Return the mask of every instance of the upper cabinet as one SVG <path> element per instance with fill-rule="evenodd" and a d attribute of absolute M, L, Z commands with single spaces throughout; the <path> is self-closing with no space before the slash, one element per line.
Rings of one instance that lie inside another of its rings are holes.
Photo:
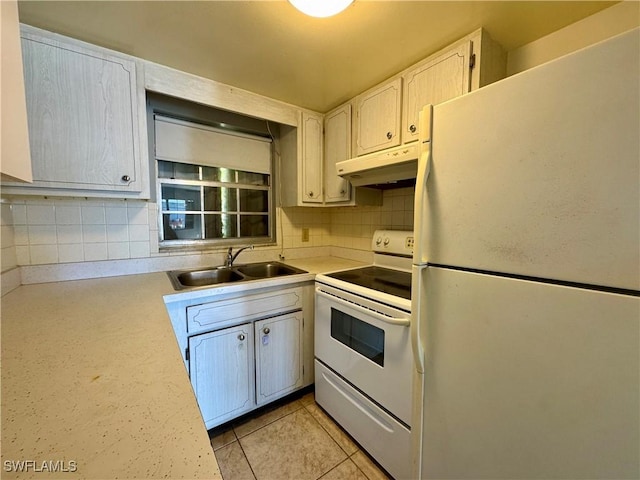
<path fill-rule="evenodd" d="M 340 106 L 325 115 L 307 111 L 301 111 L 298 128 L 281 124 L 278 145 L 281 158 L 279 165 L 279 180 L 278 195 L 282 206 L 327 206 L 382 205 L 382 196 L 379 190 L 353 188 L 348 181 L 337 175 L 335 163 L 349 158 L 351 154 L 351 103 Z"/>
<path fill-rule="evenodd" d="M 402 118 L 402 142 L 406 143 L 417 140 L 419 135 L 418 118 L 419 113 L 426 104 L 437 104 L 469 92 L 470 86 L 471 60 L 471 42 L 467 41 L 457 47 L 417 65 L 403 75 L 404 87 Z"/>
<path fill-rule="evenodd" d="M 400 144 L 400 122 L 402 91 L 402 78 L 398 77 L 356 97 L 356 140 L 357 156 L 396 146 Z"/>
<path fill-rule="evenodd" d="M 350 200 L 350 193 L 351 187 L 349 182 L 345 179 L 337 175 L 336 166 L 336 162 L 342 161 L 351 157 L 351 104 L 345 104 L 326 114 L 324 120 L 324 169 L 325 191 L 325 200 L 327 203 L 342 202 L 346 202 Z"/>
<path fill-rule="evenodd" d="M 479 29 L 448 47 L 430 56 L 371 89 L 356 97 L 356 108 L 354 142 L 356 149 L 355 155 L 359 156 L 412 142 L 418 139 L 419 134 L 418 115 L 424 105 L 441 103 L 474 90 L 504 77 L 506 73 L 506 55 L 502 48 L 483 30 Z"/>
<path fill-rule="evenodd" d="M 2 49 L 1 62 L 1 97 L 2 101 L 1 116 L 1 164 L 2 180 L 31 182 L 32 176 L 26 110 L 22 54 L 21 49 L 17 2 L 13 0 L 0 1 L 0 13 L 1 27 L 0 32 Z"/>
<path fill-rule="evenodd" d="M 24 80 L 33 175 L 33 184 L 26 187 L 3 183 L 3 192 L 10 193 L 145 198 L 149 198 L 148 155 L 146 146 L 146 125 L 144 88 L 137 75 L 135 59 L 54 34 L 23 26 L 21 35 L 24 66 Z"/>
<path fill-rule="evenodd" d="M 323 177 L 322 173 L 323 151 L 323 119 L 322 115 L 302 112 L 302 162 L 301 166 L 302 174 L 302 201 L 312 203 L 322 203 L 323 199 Z"/>

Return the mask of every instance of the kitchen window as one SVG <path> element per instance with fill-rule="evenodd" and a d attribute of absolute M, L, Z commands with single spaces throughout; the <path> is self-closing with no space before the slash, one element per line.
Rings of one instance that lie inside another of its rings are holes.
<path fill-rule="evenodd" d="M 159 208 L 160 242 L 161 247 L 216 244 L 228 245 L 238 243 L 273 243 L 271 142 L 268 138 L 231 131 L 162 116 L 155 115 L 155 126 L 157 173 L 157 191 Z"/>

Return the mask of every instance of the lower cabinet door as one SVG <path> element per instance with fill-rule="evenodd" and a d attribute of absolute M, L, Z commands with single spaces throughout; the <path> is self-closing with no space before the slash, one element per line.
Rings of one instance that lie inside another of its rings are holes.
<path fill-rule="evenodd" d="M 303 383 L 302 343 L 303 325 L 303 312 L 299 311 L 255 322 L 256 379 L 256 400 L 258 405 L 272 401 L 302 387 Z"/>
<path fill-rule="evenodd" d="M 191 382 L 205 423 L 208 429 L 255 408 L 255 391 L 253 337 L 253 325 L 249 323 L 242 325 L 195 336 L 189 338 L 189 362 Z"/>

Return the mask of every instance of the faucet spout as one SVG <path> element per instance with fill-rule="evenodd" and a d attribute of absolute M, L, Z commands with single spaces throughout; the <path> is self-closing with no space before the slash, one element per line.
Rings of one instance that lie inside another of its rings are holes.
<path fill-rule="evenodd" d="M 233 266 L 233 263 L 238 256 L 241 252 L 247 249 L 253 250 L 255 246 L 251 245 L 250 245 L 243 247 L 236 251 L 234 255 L 233 251 L 233 247 L 229 247 L 227 252 L 227 256 L 225 264 L 228 268 L 229 267 Z"/>

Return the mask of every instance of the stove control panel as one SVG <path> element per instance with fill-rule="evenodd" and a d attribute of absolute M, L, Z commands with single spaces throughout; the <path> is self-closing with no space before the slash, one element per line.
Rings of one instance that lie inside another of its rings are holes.
<path fill-rule="evenodd" d="M 405 256 L 412 256 L 413 252 L 414 240 L 413 231 L 386 230 L 375 230 L 372 241 L 372 250 L 377 253 L 384 253 Z"/>

